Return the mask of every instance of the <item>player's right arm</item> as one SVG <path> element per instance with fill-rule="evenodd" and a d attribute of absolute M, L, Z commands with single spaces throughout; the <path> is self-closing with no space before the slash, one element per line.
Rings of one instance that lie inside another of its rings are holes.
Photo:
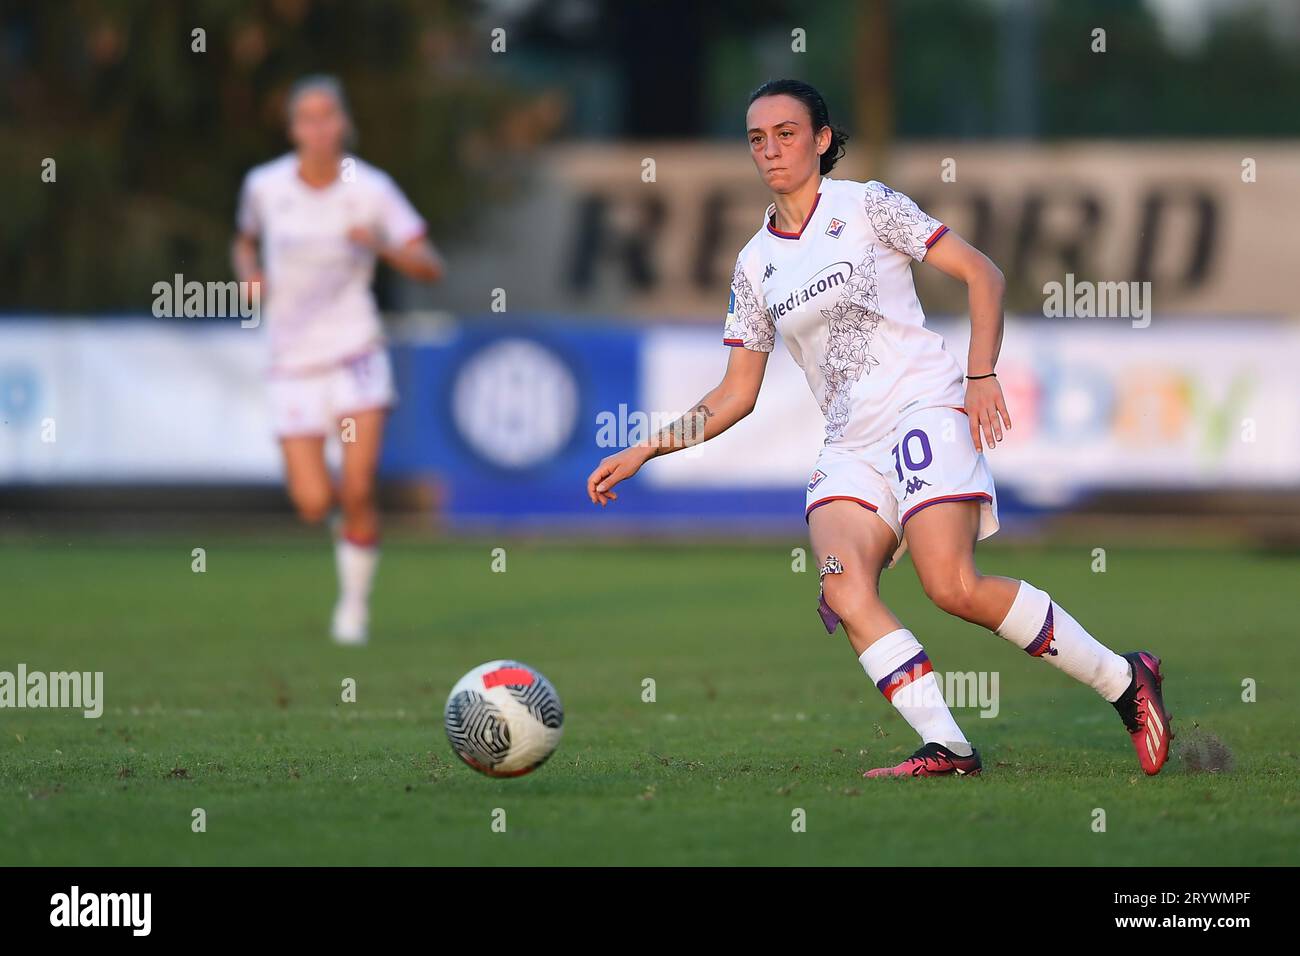
<path fill-rule="evenodd" d="M 242 234 L 236 235 L 231 248 L 231 261 L 237 279 L 242 282 L 261 282 L 263 278 L 260 263 L 257 239 L 253 236 Z"/>
<path fill-rule="evenodd" d="M 719 435 L 753 411 L 763 380 L 769 352 L 737 347 L 732 349 L 725 374 L 720 384 L 708 393 L 687 413 L 644 443 L 629 447 L 603 459 L 588 478 L 587 487 L 590 500 L 603 506 L 618 496 L 611 489 L 620 482 L 633 476 L 647 460 L 688 447 L 692 447 Z"/>
<path fill-rule="evenodd" d="M 258 239 L 261 229 L 261 221 L 250 174 L 245 180 L 240 192 L 236 217 L 237 231 L 231 247 L 231 261 L 236 277 L 240 282 L 261 283 L 263 279 Z"/>

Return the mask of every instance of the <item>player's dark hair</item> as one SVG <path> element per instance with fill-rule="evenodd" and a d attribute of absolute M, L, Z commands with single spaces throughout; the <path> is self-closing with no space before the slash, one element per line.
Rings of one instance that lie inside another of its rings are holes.
<path fill-rule="evenodd" d="M 820 156 L 820 174 L 827 175 L 844 154 L 848 135 L 843 129 L 831 123 L 827 106 L 823 97 L 813 86 L 802 81 L 790 79 L 776 79 L 765 82 L 750 94 L 749 101 L 750 106 L 759 98 L 776 95 L 788 95 L 801 101 L 809 112 L 814 133 L 819 133 L 821 129 L 829 127 L 831 131 L 831 140 L 828 149 Z"/>

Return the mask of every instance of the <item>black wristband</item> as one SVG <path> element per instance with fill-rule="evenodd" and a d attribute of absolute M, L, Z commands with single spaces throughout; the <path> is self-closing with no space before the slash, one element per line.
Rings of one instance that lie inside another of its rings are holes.
<path fill-rule="evenodd" d="M 977 380 L 996 377 L 996 372 L 991 372 L 986 374 L 977 376 L 965 376 L 967 380 Z"/>

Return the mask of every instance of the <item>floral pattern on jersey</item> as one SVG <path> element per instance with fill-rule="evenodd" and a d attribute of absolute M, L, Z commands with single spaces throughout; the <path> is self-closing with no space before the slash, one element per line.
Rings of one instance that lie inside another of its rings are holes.
<path fill-rule="evenodd" d="M 922 211 L 911 198 L 880 183 L 874 181 L 867 184 L 864 199 L 865 210 L 870 224 L 881 243 L 916 260 L 924 259 L 927 249 L 926 242 L 943 224 Z"/>
<path fill-rule="evenodd" d="M 844 294 L 830 307 L 821 311 L 829 323 L 825 359 L 819 367 L 826 385 L 821 408 L 826 418 L 827 441 L 833 441 L 841 438 L 850 418 L 852 389 L 862 376 L 881 363 L 871 353 L 871 344 L 882 317 L 879 311 L 874 250 L 869 248 L 862 261 L 853 270 L 845 285 Z"/>
<path fill-rule="evenodd" d="M 766 312 L 741 263 L 738 259 L 734 272 L 732 286 L 733 305 L 725 325 L 725 338 L 742 340 L 746 349 L 772 353 L 775 342 L 775 325 Z"/>

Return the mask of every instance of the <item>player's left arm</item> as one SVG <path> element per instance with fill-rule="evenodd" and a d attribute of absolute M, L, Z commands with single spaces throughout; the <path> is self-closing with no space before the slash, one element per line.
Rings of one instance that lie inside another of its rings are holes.
<path fill-rule="evenodd" d="M 393 268 L 412 279 L 428 282 L 438 282 L 445 273 L 444 261 L 428 237 L 418 236 L 401 245 L 379 251 L 379 255 Z"/>
<path fill-rule="evenodd" d="M 358 226 L 349 231 L 349 239 L 370 249 L 391 267 L 409 278 L 419 281 L 438 282 L 445 273 L 444 261 L 429 239 L 425 222 L 405 195 L 391 178 L 381 172 L 375 181 L 378 199 L 376 227 Z"/>
<path fill-rule="evenodd" d="M 995 377 L 988 377 L 995 369 L 1003 338 L 1003 301 L 1006 282 L 1001 271 L 990 259 L 951 230 L 947 230 L 926 253 L 924 261 L 967 285 L 971 330 L 968 358 L 965 406 L 976 451 L 982 451 L 985 444 L 992 449 L 1003 437 L 1002 427 L 1011 428 L 1011 421 L 1000 385 Z"/>
<path fill-rule="evenodd" d="M 380 258 L 397 271 L 417 281 L 438 282 L 445 273 L 444 261 L 429 239 L 423 235 L 418 235 L 398 245 L 385 246 L 373 230 L 359 226 L 349 230 L 348 237 L 351 241 L 370 249 Z"/>

